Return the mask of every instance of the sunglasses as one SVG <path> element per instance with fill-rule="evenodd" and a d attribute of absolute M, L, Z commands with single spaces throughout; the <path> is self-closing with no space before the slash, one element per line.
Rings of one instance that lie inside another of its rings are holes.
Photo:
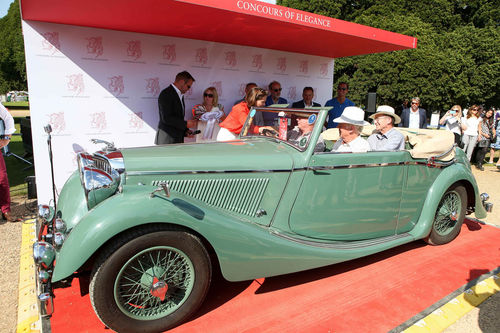
<path fill-rule="evenodd" d="M 273 89 L 274 92 L 278 92 L 282 91 L 282 88 L 278 88 L 280 89 Z"/>
<path fill-rule="evenodd" d="M 213 98 L 214 96 L 215 95 L 211 94 L 204 93 L 204 97 L 208 97 Z"/>
<path fill-rule="evenodd" d="M 337 90 L 347 91 L 346 90 L 348 89 L 344 87 L 338 87 Z"/>
<path fill-rule="evenodd" d="M 411 102 L 412 106 L 414 104 L 418 105 L 420 103 L 416 102 Z"/>

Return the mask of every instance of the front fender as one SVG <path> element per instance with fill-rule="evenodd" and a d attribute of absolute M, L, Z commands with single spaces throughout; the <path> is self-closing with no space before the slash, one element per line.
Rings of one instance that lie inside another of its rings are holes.
<path fill-rule="evenodd" d="M 118 234 L 128 229 L 145 224 L 162 222 L 166 223 L 174 222 L 196 230 L 200 228 L 195 225 L 206 222 L 203 218 L 205 211 L 189 203 L 180 196 L 172 195 L 170 199 L 160 195 L 150 197 L 151 189 L 145 186 L 131 188 L 108 199 L 97 206 L 84 216 L 75 226 L 68 236 L 57 255 L 52 281 L 58 281 L 69 276 L 78 269 L 106 242 Z"/>
<path fill-rule="evenodd" d="M 427 237 L 431 231 L 432 226 L 437 208 L 440 201 L 447 189 L 457 182 L 461 182 L 472 187 L 475 198 L 475 215 L 479 218 L 484 218 L 486 215 L 486 211 L 482 205 L 476 181 L 469 169 L 467 169 L 462 163 L 457 163 L 443 169 L 430 188 L 427 193 L 427 196 L 423 206 L 421 214 L 415 227 L 409 232 L 417 239 L 421 239 Z"/>

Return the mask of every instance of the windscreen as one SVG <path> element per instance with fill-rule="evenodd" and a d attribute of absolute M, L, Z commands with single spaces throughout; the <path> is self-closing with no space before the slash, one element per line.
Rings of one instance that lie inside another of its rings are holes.
<path fill-rule="evenodd" d="M 315 126 L 323 126 L 317 123 L 318 115 L 318 111 L 296 109 L 260 108 L 258 109 L 251 109 L 249 116 L 241 132 L 241 137 L 257 136 L 270 138 L 286 142 L 291 145 L 300 150 L 305 150 L 310 143 L 310 138 Z"/>

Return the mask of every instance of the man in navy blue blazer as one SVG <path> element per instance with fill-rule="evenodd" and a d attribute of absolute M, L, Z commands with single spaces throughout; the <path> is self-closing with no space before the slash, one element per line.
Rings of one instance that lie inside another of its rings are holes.
<path fill-rule="evenodd" d="M 302 93 L 303 100 L 295 102 L 292 104 L 292 108 L 297 108 L 314 107 L 318 107 L 322 106 L 319 103 L 313 102 L 314 95 L 314 91 L 312 87 L 304 87 L 303 90 L 303 95 Z"/>
<path fill-rule="evenodd" d="M 184 71 L 177 74 L 175 78 L 175 81 L 161 92 L 158 99 L 159 113 L 159 120 L 157 132 L 155 139 L 155 144 L 165 144 L 184 143 L 184 137 L 193 134 L 189 128 L 195 126 L 194 120 L 186 121 L 184 120 L 185 114 L 185 108 L 184 95 L 191 87 L 195 80 L 188 71 Z"/>
<path fill-rule="evenodd" d="M 415 128 L 413 129 L 423 128 L 427 128 L 426 110 L 422 108 L 419 108 L 420 102 L 420 97 L 414 97 L 411 101 L 411 107 L 403 110 L 401 117 L 401 121 L 398 127 Z"/>

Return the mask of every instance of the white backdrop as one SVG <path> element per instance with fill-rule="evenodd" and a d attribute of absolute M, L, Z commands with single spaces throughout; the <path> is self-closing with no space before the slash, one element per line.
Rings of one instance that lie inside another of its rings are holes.
<path fill-rule="evenodd" d="M 160 92 L 172 82 L 176 73 L 187 69 L 197 80 L 186 96 L 186 119 L 191 118 L 191 107 L 202 102 L 202 91 L 209 86 L 215 86 L 219 94 L 219 101 L 228 113 L 235 101 L 243 97 L 246 82 L 255 82 L 264 89 L 273 80 L 279 81 L 283 87 L 282 96 L 290 102 L 301 100 L 303 86 L 312 86 L 315 90 L 315 101 L 323 105 L 332 95 L 333 59 L 265 49 L 187 39 L 38 22 L 23 21 L 34 155 L 38 198 L 40 203 L 47 203 L 52 197 L 47 141 L 43 127 L 51 123 L 56 187 L 59 192 L 67 178 L 76 168 L 76 153 L 82 150 L 93 152 L 103 146 L 90 143 L 92 137 L 114 142 L 117 147 L 147 146 L 153 144 L 158 120 L 157 98 Z"/>

